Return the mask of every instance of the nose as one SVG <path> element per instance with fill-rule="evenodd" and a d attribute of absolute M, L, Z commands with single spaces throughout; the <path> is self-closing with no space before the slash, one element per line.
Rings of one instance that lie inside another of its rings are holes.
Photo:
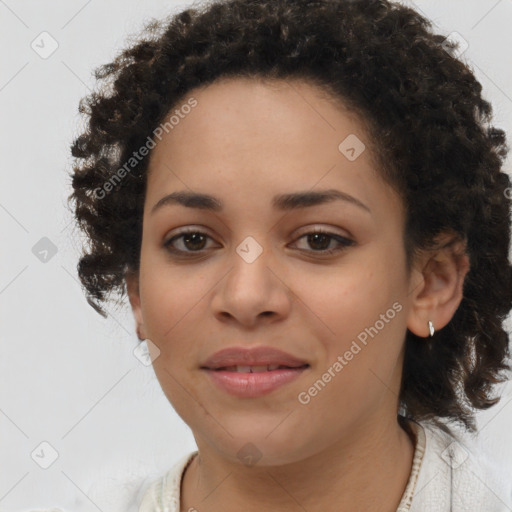
<path fill-rule="evenodd" d="M 213 312 L 217 319 L 223 322 L 232 322 L 240 324 L 247 328 L 253 328 L 262 322 L 271 323 L 284 319 L 290 313 L 292 298 L 292 293 L 287 283 L 288 277 L 287 273 L 272 260 L 270 251 L 264 250 L 256 259 L 245 258 L 243 253 L 234 252 L 231 259 L 232 266 L 225 277 L 219 284 L 212 300 Z"/>

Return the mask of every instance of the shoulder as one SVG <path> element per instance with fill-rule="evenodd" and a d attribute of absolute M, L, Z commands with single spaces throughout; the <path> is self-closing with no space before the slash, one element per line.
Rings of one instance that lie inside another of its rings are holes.
<path fill-rule="evenodd" d="M 453 511 L 485 510 L 489 512 L 506 512 L 512 508 L 512 477 L 509 470 L 507 471 L 491 461 L 470 438 L 462 435 L 451 436 L 430 422 L 418 422 L 425 434 L 425 452 L 410 512 L 422 510 Z"/>
<path fill-rule="evenodd" d="M 181 479 L 186 468 L 197 453 L 197 450 L 182 457 L 161 477 L 151 483 L 143 493 L 138 512 L 180 512 L 180 495 Z"/>

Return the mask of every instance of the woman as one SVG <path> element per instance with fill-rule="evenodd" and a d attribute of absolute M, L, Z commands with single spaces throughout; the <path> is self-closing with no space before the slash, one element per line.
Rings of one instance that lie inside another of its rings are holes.
<path fill-rule="evenodd" d="M 512 269 L 509 261 L 511 180 L 501 169 L 506 152 L 504 131 L 489 126 L 491 108 L 469 68 L 454 57 L 445 37 L 430 32 L 430 23 L 412 9 L 383 0 L 346 1 L 225 0 L 194 7 L 164 21 L 152 23 L 137 42 L 96 73 L 104 88 L 83 100 L 80 110 L 89 117 L 88 130 L 74 141 L 73 199 L 77 219 L 90 243 L 78 267 L 90 304 L 101 313 L 112 291 L 128 295 L 140 340 L 147 340 L 153 366 L 165 395 L 193 433 L 199 449 L 175 463 L 166 474 L 144 491 L 139 511 L 319 510 L 414 511 L 509 510 L 512 506 L 512 478 L 498 470 L 448 426 L 451 422 L 475 433 L 474 412 L 495 405 L 494 386 L 506 378 L 509 339 L 502 323 L 512 307 Z"/>

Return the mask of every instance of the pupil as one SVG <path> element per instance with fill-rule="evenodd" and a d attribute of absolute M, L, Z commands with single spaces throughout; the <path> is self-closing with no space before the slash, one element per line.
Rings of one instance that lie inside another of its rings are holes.
<path fill-rule="evenodd" d="M 204 238 L 201 234 L 197 233 L 193 233 L 185 235 L 184 240 L 184 241 L 188 248 L 197 249 L 202 249 L 203 247 L 204 246 L 198 247 L 193 245 L 195 243 L 197 243 L 197 240 L 202 238 L 203 246 L 204 244 Z M 192 245 L 192 247 L 187 246 L 192 239 Z"/>
<path fill-rule="evenodd" d="M 317 242 L 319 238 L 325 242 L 327 242 L 328 243 L 321 244 L 320 243 L 321 247 L 316 247 L 318 249 L 326 249 L 329 245 L 330 239 L 329 241 L 329 236 L 324 234 L 318 233 L 314 233 L 316 234 L 308 235 L 308 243 L 310 243 L 314 249 L 315 247 L 315 243 Z"/>

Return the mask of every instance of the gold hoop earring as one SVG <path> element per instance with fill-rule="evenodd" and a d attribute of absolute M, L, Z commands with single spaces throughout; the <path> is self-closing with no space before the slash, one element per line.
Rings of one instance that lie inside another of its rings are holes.
<path fill-rule="evenodd" d="M 434 337 L 433 336 L 435 332 L 434 326 L 432 322 L 432 321 L 429 320 L 428 322 L 430 337 Z"/>

